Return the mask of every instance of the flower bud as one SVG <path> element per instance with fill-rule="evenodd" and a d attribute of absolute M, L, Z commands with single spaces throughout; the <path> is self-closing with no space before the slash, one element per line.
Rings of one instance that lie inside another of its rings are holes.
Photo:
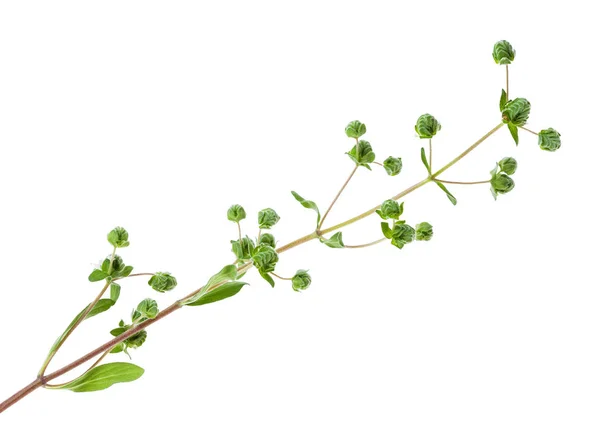
<path fill-rule="evenodd" d="M 227 215 L 228 220 L 238 223 L 242 220 L 246 218 L 246 213 L 244 209 L 241 205 L 237 204 L 231 206 L 228 210 Z"/>
<path fill-rule="evenodd" d="M 415 238 L 415 229 L 409 225 L 402 223 L 396 223 L 393 229 L 391 243 L 395 246 L 402 250 L 405 244 L 411 243 Z"/>
<path fill-rule="evenodd" d="M 273 226 L 278 222 L 280 218 L 278 214 L 274 210 L 270 208 L 262 209 L 258 214 L 258 223 L 260 229 L 269 229 Z"/>
<path fill-rule="evenodd" d="M 346 126 L 345 131 L 347 136 L 351 138 L 359 138 L 366 133 L 366 125 L 362 123 L 359 121 L 352 121 Z"/>
<path fill-rule="evenodd" d="M 517 126 L 525 125 L 529 117 L 531 105 L 530 105 L 529 101 L 524 98 L 516 98 L 506 103 L 502 112 L 502 119 L 504 123 L 511 123 Z"/>
<path fill-rule="evenodd" d="M 121 248 L 129 246 L 128 236 L 128 232 L 122 227 L 117 227 L 111 230 L 107 236 L 108 242 L 116 248 Z"/>
<path fill-rule="evenodd" d="M 511 191 L 514 187 L 514 181 L 507 174 L 503 173 L 497 173 L 492 176 L 491 182 L 491 186 L 492 192 L 495 198 L 499 194 L 505 194 Z"/>
<path fill-rule="evenodd" d="M 384 169 L 386 170 L 387 174 L 391 176 L 395 176 L 399 174 L 401 172 L 402 168 L 402 159 L 400 158 L 396 158 L 389 156 L 383 163 Z"/>
<path fill-rule="evenodd" d="M 383 202 L 380 209 L 375 211 L 381 218 L 385 220 L 390 219 L 398 219 L 403 212 L 403 203 L 399 205 L 397 201 L 389 199 Z"/>
<path fill-rule="evenodd" d="M 142 346 L 146 340 L 147 338 L 147 331 L 145 330 L 141 330 L 141 331 L 135 334 L 124 341 L 127 347 L 130 348 L 138 348 Z"/>
<path fill-rule="evenodd" d="M 498 165 L 499 165 L 500 171 L 505 173 L 508 175 L 512 175 L 516 172 L 517 166 L 517 162 L 514 158 L 510 157 L 505 157 L 500 161 Z"/>
<path fill-rule="evenodd" d="M 509 42 L 505 40 L 501 40 L 494 44 L 493 53 L 492 53 L 494 60 L 497 64 L 504 65 L 510 64 L 514 59 L 515 55 L 515 51 Z"/>
<path fill-rule="evenodd" d="M 232 251 L 236 256 L 240 260 L 247 260 L 251 258 L 255 247 L 254 243 L 251 239 L 246 236 L 242 238 L 241 242 L 238 240 L 231 240 L 232 247 Z"/>
<path fill-rule="evenodd" d="M 177 286 L 177 282 L 176 278 L 169 273 L 157 272 L 149 279 L 148 283 L 155 291 L 163 293 L 169 291 L 173 289 Z"/>
<path fill-rule="evenodd" d="M 258 268 L 259 273 L 264 274 L 264 273 L 273 272 L 277 263 L 279 258 L 277 252 L 272 247 L 268 246 L 259 246 L 254 252 L 252 258 L 254 265 Z"/>
<path fill-rule="evenodd" d="M 430 241 L 433 235 L 433 230 L 432 225 L 426 222 L 423 222 L 416 225 L 416 240 L 419 241 Z"/>
<path fill-rule="evenodd" d="M 541 149 L 553 152 L 560 148 L 561 144 L 560 133 L 552 128 L 548 128 L 548 129 L 540 131 L 538 135 L 538 143 Z"/>
<path fill-rule="evenodd" d="M 368 141 L 360 140 L 357 145 L 354 145 L 352 149 L 347 153 L 352 160 L 358 165 L 371 169 L 368 164 L 374 162 L 375 158 L 375 154 L 372 149 L 371 145 Z"/>
<path fill-rule="evenodd" d="M 441 128 L 440 124 L 432 115 L 428 114 L 424 114 L 419 117 L 415 126 L 415 130 L 421 139 L 429 139 L 436 135 L 436 134 Z"/>
<path fill-rule="evenodd" d="M 134 312 L 135 318 L 132 319 L 138 321 L 138 322 L 149 319 L 154 319 L 159 312 L 157 302 L 152 299 L 144 299 L 138 304 L 137 308 Z"/>
<path fill-rule="evenodd" d="M 265 245 L 274 248 L 276 247 L 276 243 L 275 238 L 272 234 L 268 233 L 264 233 L 263 235 L 262 233 L 258 241 L 258 245 Z"/>
<path fill-rule="evenodd" d="M 292 279 L 292 288 L 296 291 L 300 291 L 308 289 L 311 283 L 311 276 L 309 275 L 307 270 L 298 270 Z"/>

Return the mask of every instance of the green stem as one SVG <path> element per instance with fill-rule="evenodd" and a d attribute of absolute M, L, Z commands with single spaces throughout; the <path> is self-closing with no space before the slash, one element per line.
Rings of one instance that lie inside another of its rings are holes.
<path fill-rule="evenodd" d="M 509 68 L 508 64 L 505 64 L 506 72 L 506 96 L 507 102 L 509 99 Z"/>
<path fill-rule="evenodd" d="M 288 278 L 279 276 L 279 275 L 274 272 L 271 272 L 271 276 L 272 275 L 281 280 L 290 281 L 294 279 L 292 278 Z"/>
<path fill-rule="evenodd" d="M 108 275 L 110 275 L 112 273 L 113 267 L 114 258 L 116 253 L 116 246 L 114 246 L 113 249 L 110 260 L 110 262 L 108 270 Z"/>
<path fill-rule="evenodd" d="M 354 175 L 360 165 L 356 164 L 351 173 L 338 192 L 334 198 L 328 209 L 327 209 L 320 222 L 317 228 L 318 232 L 320 230 L 326 218 L 336 202 Z M 358 153 L 358 138 L 356 147 Z"/>
<path fill-rule="evenodd" d="M 429 142 L 429 166 L 431 170 L 433 170 L 432 161 L 432 140 L 430 137 Z"/>
<path fill-rule="evenodd" d="M 479 181 L 471 182 L 451 181 L 444 180 L 438 179 L 434 179 L 438 182 L 450 184 L 469 185 L 480 184 L 489 183 L 490 181 L 491 180 Z"/>
<path fill-rule="evenodd" d="M 385 237 L 369 243 L 358 245 L 345 245 L 344 248 L 356 249 L 357 248 L 363 248 L 375 245 L 384 241 L 388 239 L 386 238 Z"/>
<path fill-rule="evenodd" d="M 538 134 L 538 133 L 526 128 L 522 126 L 519 126 L 520 128 L 537 136 Z"/>

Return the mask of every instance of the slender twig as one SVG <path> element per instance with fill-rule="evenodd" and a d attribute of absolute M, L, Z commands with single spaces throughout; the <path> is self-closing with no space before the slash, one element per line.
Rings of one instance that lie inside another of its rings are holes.
<path fill-rule="evenodd" d="M 204 286 L 195 290 L 157 314 L 156 318 L 147 320 L 132 328 L 65 366 L 47 375 L 41 376 L 0 404 L 0 414 L 4 411 L 38 388 L 52 380 L 59 377 L 108 350 L 147 327 L 169 315 L 182 307 L 185 301 L 202 291 Z M 503 126 L 503 122 L 494 128 L 433 175 L 406 189 L 392 198 L 396 200 L 427 184 L 434 178 L 448 169 L 464 157 Z M 322 234 L 328 233 L 356 222 L 374 213 L 381 206 L 379 205 L 362 213 L 350 219 L 318 232 Z M 292 248 L 317 238 L 319 234 L 315 231 L 279 248 L 277 252 L 282 253 Z M 239 274 L 249 269 L 253 264 L 249 262 L 237 268 Z M 215 289 L 219 285 L 214 285 L 209 290 Z"/>
<path fill-rule="evenodd" d="M 139 276 L 153 276 L 156 274 L 152 273 L 134 273 L 136 274 L 131 274 L 128 276 L 124 278 L 127 278 Z M 121 280 L 119 279 L 115 279 L 117 280 L 112 280 L 114 281 Z"/>
<path fill-rule="evenodd" d="M 336 202 L 354 175 L 360 165 L 356 164 L 351 173 L 338 192 L 323 216 L 317 228 L 320 232 L 320 230 L 326 218 Z M 358 142 L 357 144 L 357 152 L 358 150 Z"/>
<path fill-rule="evenodd" d="M 538 134 L 538 133 L 531 130 L 522 126 L 519 126 L 520 128 L 537 136 Z"/>
<path fill-rule="evenodd" d="M 241 226 L 239 222 L 239 221 L 236 222 L 238 229 L 239 240 L 240 246 L 242 246 L 242 239 Z M 259 233 L 259 240 L 260 238 L 260 231 Z"/>
<path fill-rule="evenodd" d="M 387 240 L 385 237 L 369 243 L 358 245 L 344 245 L 345 248 L 349 248 L 353 249 L 358 248 L 362 248 L 372 246 Z"/>
<path fill-rule="evenodd" d="M 434 180 L 443 183 L 451 184 L 468 185 L 480 184 L 489 183 L 490 181 L 491 180 L 477 181 L 471 182 L 451 181 L 444 180 L 438 179 L 437 178 Z"/>
<path fill-rule="evenodd" d="M 276 272 L 271 272 L 271 276 L 272 275 L 281 280 L 283 280 L 290 281 L 294 279 L 292 278 L 290 278 L 282 277 L 275 273 Z"/>

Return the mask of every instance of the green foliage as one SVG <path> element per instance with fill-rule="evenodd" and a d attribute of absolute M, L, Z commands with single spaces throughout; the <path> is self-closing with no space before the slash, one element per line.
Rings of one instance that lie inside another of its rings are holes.
<path fill-rule="evenodd" d="M 342 240 L 342 232 L 336 232 L 328 239 L 322 237 L 321 236 L 320 241 L 327 246 L 333 248 L 343 248 L 344 244 Z"/>
<path fill-rule="evenodd" d="M 244 209 L 241 205 L 237 204 L 235 204 L 230 207 L 227 212 L 227 218 L 231 221 L 237 223 L 246 218 L 246 213 Z"/>
<path fill-rule="evenodd" d="M 390 199 L 383 202 L 380 209 L 375 211 L 381 218 L 385 220 L 390 219 L 398 219 L 402 215 L 403 211 L 404 203 L 399 204 L 394 200 Z"/>
<path fill-rule="evenodd" d="M 499 106 L 501 113 L 505 106 L 508 100 L 507 94 L 505 90 L 503 88 L 502 91 L 499 103 Z"/>
<path fill-rule="evenodd" d="M 156 291 L 162 293 L 169 291 L 173 289 L 177 286 L 177 282 L 176 278 L 169 273 L 165 272 L 157 272 L 149 279 L 148 284 Z"/>
<path fill-rule="evenodd" d="M 276 246 L 276 242 L 275 238 L 272 234 L 268 233 L 263 233 L 265 234 L 261 234 L 258 240 L 258 246 L 263 245 L 272 247 L 274 249 Z"/>
<path fill-rule="evenodd" d="M 403 166 L 401 157 L 395 158 L 391 156 L 383 161 L 383 166 L 389 176 L 394 176 L 398 175 L 401 171 Z"/>
<path fill-rule="evenodd" d="M 391 239 L 393 235 L 393 232 L 388 222 L 383 221 L 382 223 L 381 221 L 381 229 L 383 234 L 387 239 Z"/>
<path fill-rule="evenodd" d="M 102 390 L 107 388 L 117 383 L 131 382 L 141 377 L 144 373 L 144 369 L 131 363 L 116 362 L 114 363 L 109 363 L 95 367 L 91 369 L 76 379 L 60 386 L 51 386 L 50 389 L 66 389 L 75 392 L 88 392 Z"/>
<path fill-rule="evenodd" d="M 262 209 L 258 214 L 258 223 L 260 229 L 271 229 L 278 222 L 280 218 L 278 214 L 274 210 L 270 208 Z"/>
<path fill-rule="evenodd" d="M 495 62 L 501 65 L 511 64 L 514 60 L 515 55 L 515 51 L 509 42 L 505 40 L 502 40 L 495 43 L 492 54 Z"/>
<path fill-rule="evenodd" d="M 148 319 L 154 319 L 157 315 L 159 311 L 157 302 L 155 300 L 147 298 L 147 299 L 142 300 L 132 314 L 132 320 L 138 323 L 142 322 Z"/>
<path fill-rule="evenodd" d="M 123 248 L 129 246 L 128 236 L 129 236 L 127 231 L 122 227 L 116 227 L 108 233 L 107 237 L 108 241 L 113 247 L 118 248 Z"/>
<path fill-rule="evenodd" d="M 448 198 L 453 205 L 457 205 L 457 201 L 455 197 L 449 191 L 444 184 L 438 181 L 435 181 L 435 182 L 438 186 L 441 189 L 445 192 Z"/>
<path fill-rule="evenodd" d="M 515 143 L 518 147 L 519 142 L 518 129 L 518 127 L 514 124 L 509 122 L 508 124 L 507 122 L 507 126 L 512 137 L 515 142 Z"/>
<path fill-rule="evenodd" d="M 110 269 L 110 262 L 112 255 L 107 257 L 103 262 L 100 269 L 94 269 L 87 279 L 91 282 L 96 282 L 105 279 L 110 282 L 112 280 L 126 277 L 130 275 L 134 267 L 125 265 L 121 257 L 115 253 L 112 264 L 112 269 Z"/>
<path fill-rule="evenodd" d="M 553 152 L 560 148 L 561 144 L 560 133 L 552 128 L 548 128 L 539 132 L 538 137 L 538 144 L 542 150 Z"/>
<path fill-rule="evenodd" d="M 373 151 L 370 143 L 361 139 L 358 143 L 358 150 L 355 144 L 350 151 L 346 153 L 357 165 L 366 167 L 367 169 L 371 170 L 369 163 L 375 162 L 375 154 Z"/>
<path fill-rule="evenodd" d="M 499 163 L 498 161 L 498 166 L 500 171 L 505 173 L 508 175 L 512 175 L 516 172 L 517 168 L 517 162 L 514 158 L 510 157 L 504 157 Z"/>
<path fill-rule="evenodd" d="M 309 275 L 307 270 L 297 270 L 296 274 L 292 277 L 292 288 L 296 291 L 302 291 L 307 289 L 311 284 L 311 276 Z"/>
<path fill-rule="evenodd" d="M 433 174 L 432 173 L 431 168 L 428 161 L 425 150 L 426 149 L 422 147 L 421 150 L 421 158 L 422 162 L 426 168 L 429 175 Z"/>
<path fill-rule="evenodd" d="M 212 276 L 206 284 L 201 288 L 199 292 L 188 298 L 182 301 L 180 301 L 181 305 L 195 306 L 209 303 L 229 297 L 233 294 L 214 299 L 214 294 L 212 300 L 207 301 L 205 298 L 214 292 L 216 296 L 216 291 L 224 285 L 230 284 L 238 278 L 238 272 L 235 265 L 226 265 L 220 272 Z M 243 283 L 234 294 L 239 291 L 244 284 Z M 267 246 L 258 246 L 262 248 Z M 225 290 L 229 290 L 226 287 Z"/>
<path fill-rule="evenodd" d="M 240 282 L 236 281 L 232 281 L 224 284 L 203 295 L 195 301 L 186 305 L 191 306 L 198 306 L 207 304 L 222 300 L 231 297 L 239 292 L 247 283 Z"/>
<path fill-rule="evenodd" d="M 416 240 L 419 241 L 430 241 L 433 235 L 433 229 L 432 225 L 426 222 L 423 222 L 416 225 Z"/>
<path fill-rule="evenodd" d="M 511 123 L 516 126 L 521 126 L 525 125 L 529 117 L 530 112 L 531 108 L 529 101 L 524 98 L 514 98 L 516 99 L 507 102 L 502 110 L 502 119 L 504 123 Z"/>
<path fill-rule="evenodd" d="M 409 225 L 401 221 L 395 224 L 392 233 L 391 244 L 401 249 L 407 244 L 411 243 L 415 238 L 415 229 Z"/>
<path fill-rule="evenodd" d="M 345 129 L 346 135 L 350 138 L 359 138 L 366 133 L 366 125 L 362 123 L 359 121 L 352 121 L 347 125 Z"/>
<path fill-rule="evenodd" d="M 317 214 L 317 225 L 319 224 L 321 217 L 319 209 L 315 202 L 308 200 L 304 199 L 304 198 L 294 191 L 290 192 L 299 203 L 305 208 L 314 210 Z"/>
<path fill-rule="evenodd" d="M 274 281 L 268 273 L 273 272 L 278 261 L 279 257 L 276 251 L 272 247 L 268 246 L 258 246 L 255 250 L 252 258 L 254 266 L 256 267 L 260 275 L 271 284 L 272 287 L 274 287 Z"/>
<path fill-rule="evenodd" d="M 247 260 L 251 259 L 253 251 L 254 251 L 255 247 L 254 241 L 247 236 L 245 236 L 240 240 L 231 240 L 232 248 L 232 252 L 234 253 L 238 260 Z"/>
<path fill-rule="evenodd" d="M 497 199 L 498 194 L 505 194 L 511 191 L 514 187 L 514 180 L 505 173 L 500 170 L 499 164 L 496 164 L 495 168 L 491 172 L 492 177 L 490 181 L 491 187 L 491 191 L 494 199 Z"/>
<path fill-rule="evenodd" d="M 441 130 L 441 124 L 432 115 L 428 114 L 422 114 L 418 119 L 415 126 L 415 130 L 421 139 L 429 139 L 436 135 L 439 130 Z"/>

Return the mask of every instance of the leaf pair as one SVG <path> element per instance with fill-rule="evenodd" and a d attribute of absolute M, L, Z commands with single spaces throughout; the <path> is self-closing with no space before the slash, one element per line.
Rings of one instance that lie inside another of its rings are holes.
<path fill-rule="evenodd" d="M 112 281 L 112 280 L 126 277 L 130 275 L 134 267 L 125 265 L 122 258 L 118 255 L 112 255 L 105 258 L 101 265 L 100 269 L 94 269 L 87 279 L 91 282 L 94 282 L 103 280 Z M 111 264 L 111 258 L 112 260 L 112 267 Z"/>
<path fill-rule="evenodd" d="M 117 383 L 129 382 L 134 381 L 141 377 L 144 373 L 144 369 L 134 364 L 122 362 L 116 362 L 114 363 L 109 363 L 95 367 L 91 369 L 76 379 L 60 386 L 53 386 L 47 385 L 46 387 L 50 389 L 63 389 L 70 390 L 74 392 L 89 392 L 103 390 Z"/>
<path fill-rule="evenodd" d="M 238 293 L 247 283 L 235 281 L 238 277 L 236 265 L 226 265 L 221 271 L 210 278 L 206 285 L 204 285 L 198 293 L 180 304 L 182 305 L 197 306 L 208 304 L 228 298 Z"/>

